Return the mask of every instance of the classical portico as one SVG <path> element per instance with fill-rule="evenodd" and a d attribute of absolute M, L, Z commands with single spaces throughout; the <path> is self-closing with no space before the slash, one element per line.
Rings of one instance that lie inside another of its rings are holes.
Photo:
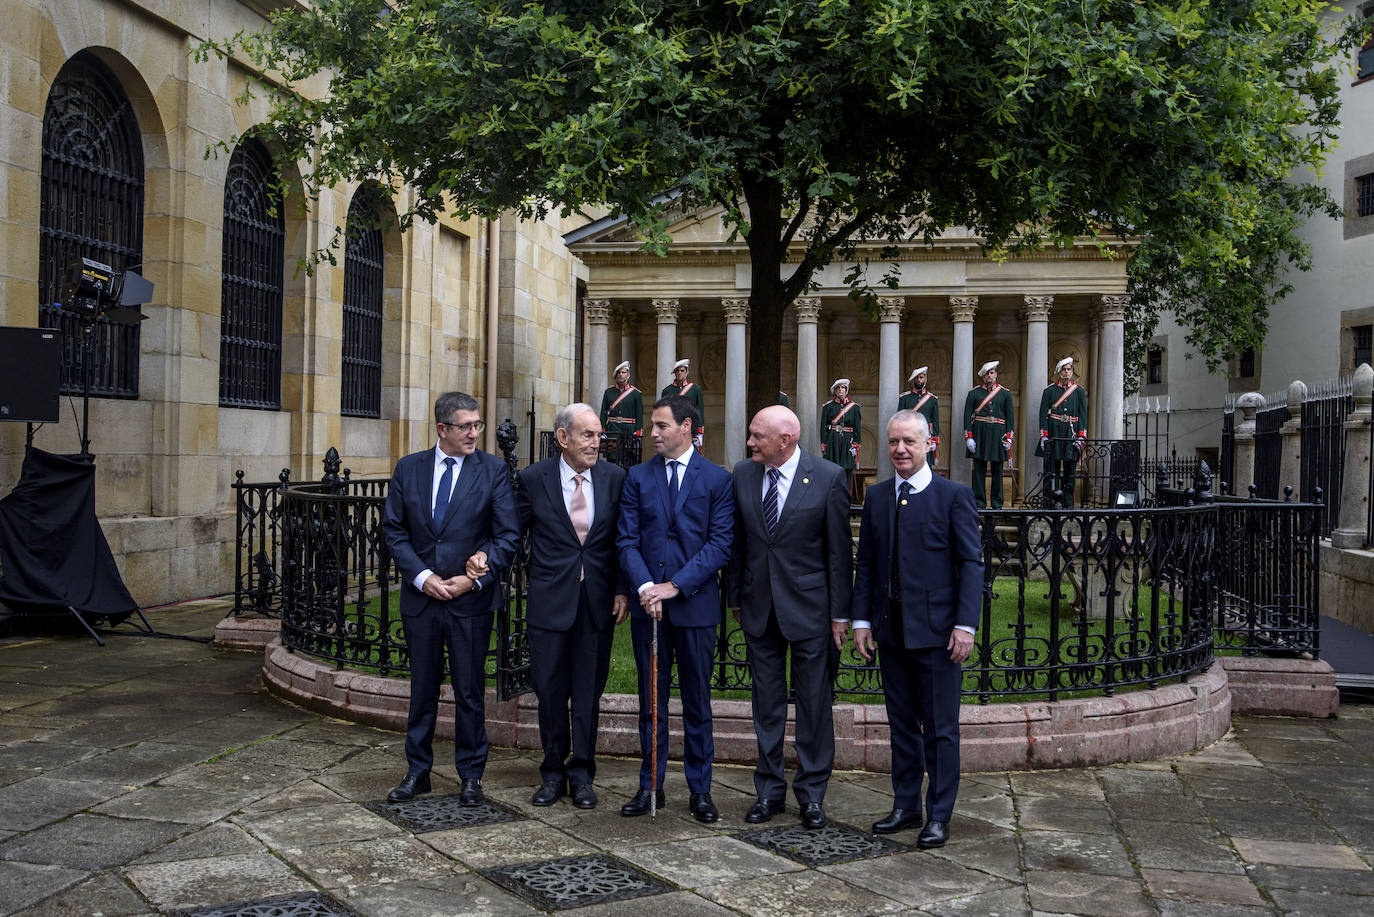
<path fill-rule="evenodd" d="M 864 408 L 859 466 L 880 477 L 890 472 L 881 433 L 914 367 L 929 365 L 928 387 L 940 400 L 940 449 L 937 470 L 965 483 L 969 478 L 961 427 L 963 401 L 982 362 L 1000 360 L 1000 383 L 1013 391 L 1018 425 L 1009 496 L 1022 494 L 1021 468 L 1030 467 L 1038 431 L 1036 411 L 1053 364 L 1071 355 L 1090 398 L 1089 437 L 1120 436 L 1127 248 L 1121 245 L 1110 259 L 1088 243 L 1007 260 L 986 257 L 973 237 L 955 230 L 931 245 L 912 243 L 900 247 L 895 263 L 898 287 L 884 290 L 870 314 L 850 297 L 842 262 L 817 273 L 819 288 L 796 300 L 786 313 L 780 347 L 782 372 L 778 382 L 801 419 L 803 448 L 818 452 L 818 414 L 835 377 L 851 378 L 851 396 Z M 705 390 L 707 457 L 728 467 L 744 456 L 747 344 L 750 327 L 748 254 L 742 242 L 730 243 L 718 209 L 683 216 L 672 229 L 673 242 L 666 259 L 644 252 L 625 222 L 606 219 L 568 234 L 568 248 L 587 266 L 587 358 L 586 375 L 591 391 L 608 384 L 609 368 L 621 359 L 631 359 L 636 386 L 655 396 L 668 380 L 674 360 L 691 358 L 694 378 Z M 606 345 L 610 327 L 620 334 L 619 348 Z M 874 248 L 873 263 L 889 266 Z"/>

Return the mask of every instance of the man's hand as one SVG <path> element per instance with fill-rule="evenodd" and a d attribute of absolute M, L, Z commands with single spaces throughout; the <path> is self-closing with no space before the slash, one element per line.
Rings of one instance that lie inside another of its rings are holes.
<path fill-rule="evenodd" d="M 846 621 L 831 621 L 832 637 L 838 650 L 842 650 L 850 628 L 850 622 Z"/>
<path fill-rule="evenodd" d="M 667 600 L 674 598 L 681 594 L 679 589 L 671 583 L 657 583 L 649 586 L 639 593 L 639 599 L 645 611 L 651 618 L 659 621 L 662 617 L 663 610 L 662 603 Z"/>
<path fill-rule="evenodd" d="M 455 597 L 458 593 L 453 592 L 446 581 L 437 574 L 432 573 L 424 582 L 422 591 L 430 597 L 442 601 L 447 601 Z"/>
<path fill-rule="evenodd" d="M 474 590 L 475 586 L 474 579 L 464 574 L 459 574 L 444 580 L 444 585 L 450 590 L 452 597 L 456 598 Z"/>
<path fill-rule="evenodd" d="M 489 573 L 488 561 L 487 554 L 482 551 L 477 551 L 466 561 L 466 575 L 475 580 Z"/>
<path fill-rule="evenodd" d="M 957 664 L 965 662 L 970 656 L 974 641 L 974 635 L 963 629 L 955 628 L 952 632 L 947 648 L 950 652 L 951 661 Z"/>
<path fill-rule="evenodd" d="M 876 645 L 870 628 L 854 628 L 853 633 L 856 650 L 866 662 L 872 662 Z"/>
<path fill-rule="evenodd" d="M 628 595 L 616 594 L 613 600 L 613 621 L 616 625 L 623 623 L 628 614 Z"/>

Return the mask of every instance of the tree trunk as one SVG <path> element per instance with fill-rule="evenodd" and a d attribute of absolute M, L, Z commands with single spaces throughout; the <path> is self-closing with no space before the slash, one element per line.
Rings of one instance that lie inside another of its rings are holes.
<path fill-rule="evenodd" d="M 781 184 L 756 174 L 743 173 L 741 178 L 744 196 L 749 208 L 750 228 L 745 240 L 750 254 L 750 315 L 746 406 L 747 420 L 764 407 L 777 403 L 779 390 L 795 388 L 781 379 L 781 343 L 784 312 L 795 296 L 785 289 L 780 277 L 782 262 L 786 254 L 782 246 L 782 210 L 784 203 Z M 806 408 L 794 402 L 794 408 Z"/>

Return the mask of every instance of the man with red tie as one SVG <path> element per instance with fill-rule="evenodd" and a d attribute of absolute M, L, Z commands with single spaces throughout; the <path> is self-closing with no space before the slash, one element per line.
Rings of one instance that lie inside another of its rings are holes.
<path fill-rule="evenodd" d="M 612 462 L 598 462 L 601 425 L 594 409 L 584 403 L 563 407 L 555 421 L 555 436 L 562 454 L 537 462 L 519 473 L 516 495 L 522 529 L 530 538 L 526 610 L 533 682 L 539 702 L 539 727 L 544 756 L 540 769 L 542 783 L 531 800 L 535 806 L 549 806 L 568 793 L 575 807 L 589 809 L 598 804 L 593 785 L 600 700 L 607 680 L 614 628 L 628 615 L 628 593 L 619 574 L 615 544 L 621 492 L 626 472 Z"/>

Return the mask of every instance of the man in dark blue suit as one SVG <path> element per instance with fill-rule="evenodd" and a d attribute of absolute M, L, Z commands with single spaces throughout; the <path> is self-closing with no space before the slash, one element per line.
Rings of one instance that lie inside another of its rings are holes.
<path fill-rule="evenodd" d="M 407 776 L 387 797 L 392 801 L 407 801 L 429 789 L 433 739 L 445 651 L 454 693 L 455 719 L 455 766 L 462 783 L 461 804 L 474 806 L 482 803 L 482 778 L 488 751 L 484 712 L 484 667 L 495 611 L 503 598 L 500 579 L 516 552 L 519 535 L 518 519 L 506 463 L 476 448 L 483 425 L 476 400 L 464 393 L 450 391 L 436 399 L 435 413 L 438 442 L 434 449 L 408 455 L 398 462 L 388 489 L 383 525 L 385 537 L 402 576 L 400 607 L 411 670 L 410 703 L 406 736 Z"/>
<path fill-rule="evenodd" d="M 650 687 L 651 619 L 659 621 L 657 773 L 658 804 L 662 804 L 668 745 L 667 723 L 671 665 L 676 657 L 684 725 L 684 770 L 690 794 L 689 811 L 702 823 L 716 822 L 719 814 L 710 796 L 711 768 L 714 751 L 709 680 L 720 617 L 719 572 L 728 559 L 733 539 L 733 489 L 731 475 L 693 450 L 692 436 L 701 419 L 694 406 L 681 396 L 668 395 L 654 404 L 650 418 L 655 457 L 629 470 L 622 494 L 618 548 L 623 577 L 635 592 L 630 601 L 632 634 L 639 684 L 641 764 L 640 790 L 620 811 L 625 817 L 649 813 L 651 800 L 652 705 Z"/>
<path fill-rule="evenodd" d="M 850 614 L 852 575 L 852 540 L 849 517 L 850 491 L 843 468 L 799 449 L 800 424 L 795 414 L 784 406 L 769 406 L 758 412 L 749 425 L 748 444 L 752 458 L 736 464 L 733 474 L 736 510 L 736 537 L 729 569 L 731 604 L 740 608 L 752 677 L 752 709 L 759 752 L 754 779 L 758 799 L 745 817 L 750 824 L 764 823 L 785 809 L 784 738 L 787 719 L 789 654 L 796 713 L 795 727 L 798 767 L 792 787 L 805 828 L 818 830 L 826 825 L 822 804 L 833 765 L 834 739 L 832 711 L 835 665 L 847 623 Z"/>
<path fill-rule="evenodd" d="M 879 834 L 921 826 L 921 780 L 927 776 L 926 821 L 916 843 L 922 849 L 945 846 L 959 781 L 959 722 L 962 664 L 970 655 L 980 614 L 983 579 L 981 536 L 971 488 L 933 475 L 926 461 L 930 430 L 923 415 L 909 410 L 896 412 L 887 427 L 888 449 L 896 477 L 868 488 L 860 528 L 852 609 L 855 645 L 865 660 L 872 658 L 875 634 L 890 726 L 894 808 L 872 827 Z"/>
<path fill-rule="evenodd" d="M 535 806 L 549 806 L 569 791 L 576 807 L 590 810 L 598 802 L 593 786 L 600 700 L 606 684 L 615 625 L 625 620 L 628 609 L 627 591 L 619 571 L 615 542 L 624 470 L 612 463 L 598 460 L 602 427 L 596 410 L 583 403 L 562 408 L 555 421 L 555 436 L 562 453 L 520 471 L 516 496 L 522 528 L 530 537 L 526 609 L 533 681 L 539 704 L 539 726 L 544 755 L 540 768 L 542 783 L 531 800 Z"/>

